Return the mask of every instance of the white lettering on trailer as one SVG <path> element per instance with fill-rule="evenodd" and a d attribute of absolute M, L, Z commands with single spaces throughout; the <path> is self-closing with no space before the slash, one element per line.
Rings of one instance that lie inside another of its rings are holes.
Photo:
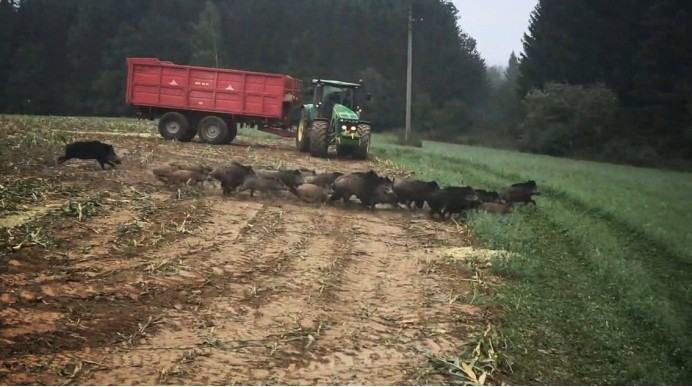
<path fill-rule="evenodd" d="M 195 81 L 195 85 L 200 86 L 209 86 L 210 84 L 209 82 L 205 82 Z"/>
<path fill-rule="evenodd" d="M 178 84 L 175 80 L 174 78 L 169 84 L 170 85 L 175 86 L 179 85 Z"/>

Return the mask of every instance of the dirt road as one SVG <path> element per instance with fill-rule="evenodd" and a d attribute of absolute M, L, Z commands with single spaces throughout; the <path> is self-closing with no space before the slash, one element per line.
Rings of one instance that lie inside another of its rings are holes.
<path fill-rule="evenodd" d="M 177 144 L 154 138 L 79 134 L 76 138 L 97 138 L 113 143 L 124 161 L 116 170 L 101 171 L 96 161 L 70 161 L 62 166 L 52 166 L 48 153 L 16 170 L 4 167 L 3 178 L 36 176 L 42 178 L 37 201 L 24 196 L 32 209 L 53 205 L 60 211 L 35 217 L 6 238 L 0 258 L 0 383 L 7 384 L 372 384 L 420 384 L 444 382 L 428 363 L 426 354 L 449 354 L 483 328 L 484 315 L 470 302 L 472 290 L 463 266 L 443 258 L 445 249 L 468 245 L 467 235 L 451 223 L 429 221 L 425 213 L 384 207 L 371 211 L 335 204 L 322 207 L 305 204 L 287 194 L 274 200 L 245 194 L 222 198 L 219 187 L 178 194 L 154 179 L 149 169 L 151 163 L 171 160 L 204 161 L 213 164 L 235 160 L 256 165 L 307 167 L 340 171 L 382 169 L 382 165 L 372 162 L 318 160 L 295 152 L 289 140 L 239 137 L 232 146 L 212 146 L 195 143 Z"/>

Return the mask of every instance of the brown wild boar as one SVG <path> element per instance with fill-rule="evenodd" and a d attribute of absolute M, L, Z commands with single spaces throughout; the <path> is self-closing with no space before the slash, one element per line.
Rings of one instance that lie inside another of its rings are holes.
<path fill-rule="evenodd" d="M 279 193 L 277 192 L 281 190 L 285 187 L 280 181 L 269 178 L 265 178 L 255 175 L 246 177 L 244 181 L 240 187 L 238 187 L 238 192 L 242 192 L 250 189 L 250 196 L 253 197 L 255 191 L 259 191 L 269 196 L 273 196 Z"/>
<path fill-rule="evenodd" d="M 329 198 L 332 192 L 331 188 L 327 188 L 314 184 L 309 183 L 305 183 L 296 187 L 289 187 L 289 191 L 303 201 L 309 203 L 325 203 Z"/>
<path fill-rule="evenodd" d="M 168 165 L 179 170 L 183 170 L 196 171 L 202 173 L 209 174 L 213 170 L 211 167 L 204 164 L 191 163 L 179 162 L 172 162 Z"/>
<path fill-rule="evenodd" d="M 482 202 L 484 203 L 479 204 L 477 208 L 485 211 L 489 213 L 498 214 L 507 214 L 515 212 L 513 208 L 510 203 L 486 202 Z"/>
<path fill-rule="evenodd" d="M 181 169 L 173 172 L 170 176 L 168 183 L 170 185 L 178 185 L 183 184 L 192 186 L 196 186 L 200 182 L 202 182 L 209 179 L 208 175 L 197 171 L 185 170 Z"/>

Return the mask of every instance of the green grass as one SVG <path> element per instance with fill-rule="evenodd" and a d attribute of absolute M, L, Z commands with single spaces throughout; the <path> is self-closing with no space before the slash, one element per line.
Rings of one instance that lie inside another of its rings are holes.
<path fill-rule="evenodd" d="M 692 175 L 681 173 L 554 158 L 485 148 L 425 142 L 422 149 L 397 146 L 392 136 L 376 136 L 373 142 L 373 154 L 397 161 L 408 169 L 440 183 L 499 189 L 513 182 L 535 179 L 541 192 L 536 209 L 528 206 L 509 217 L 482 215 L 470 216 L 468 223 L 473 235 L 485 246 L 516 251 L 520 257 L 497 260 L 494 268 L 508 280 L 490 300 L 504 310 L 500 328 L 512 344 L 508 354 L 514 361 L 512 381 L 523 384 L 621 384 L 690 384 L 692 380 L 692 255 L 689 250 L 692 245 L 692 222 L 687 219 L 692 209 Z"/>

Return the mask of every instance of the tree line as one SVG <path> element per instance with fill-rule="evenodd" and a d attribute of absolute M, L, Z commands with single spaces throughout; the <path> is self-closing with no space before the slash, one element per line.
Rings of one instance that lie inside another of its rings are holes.
<path fill-rule="evenodd" d="M 676 163 L 683 166 L 692 159 L 691 38 L 691 3 L 684 0 L 540 0 L 531 16 L 529 29 L 524 38 L 524 53 L 511 54 L 505 67 L 488 67 L 476 48 L 476 41 L 462 30 L 464 13 L 447 0 L 251 0 L 245 1 L 199 0 L 0 0 L 0 111 L 7 113 L 112 116 L 133 115 L 125 103 L 126 57 L 151 56 L 177 63 L 283 73 L 307 80 L 316 77 L 363 81 L 373 97 L 364 111 L 376 131 L 398 129 L 404 126 L 406 85 L 407 23 L 409 3 L 418 22 L 414 24 L 413 93 L 413 132 L 428 139 L 513 148 L 531 152 L 650 165 Z"/>
<path fill-rule="evenodd" d="M 524 38 L 524 51 L 519 61 L 516 93 L 523 99 L 525 111 L 518 122 L 518 146 L 526 151 L 617 161 L 642 165 L 667 165 L 688 168 L 692 159 L 692 24 L 692 2 L 685 0 L 540 0 L 531 17 L 529 29 Z"/>
<path fill-rule="evenodd" d="M 0 39 L 11 44 L 4 45 L 0 54 L 0 111 L 37 114 L 124 115 L 130 112 L 124 101 L 126 78 L 126 57 L 151 56 L 178 63 L 290 74 L 306 81 L 314 77 L 341 79 L 348 81 L 364 80 L 367 88 L 375 97 L 369 107 L 376 128 L 387 129 L 402 126 L 405 110 L 408 6 L 411 0 L 253 0 L 249 1 L 191 0 L 0 0 Z M 416 25 L 414 75 L 416 92 L 428 94 L 437 106 L 452 101 L 458 105 L 473 106 L 482 102 L 487 89 L 484 62 L 476 50 L 476 42 L 459 28 L 457 21 L 458 10 L 448 1 L 413 0 L 414 13 L 426 22 Z M 454 131 L 454 122 L 449 122 L 444 130 Z"/>

